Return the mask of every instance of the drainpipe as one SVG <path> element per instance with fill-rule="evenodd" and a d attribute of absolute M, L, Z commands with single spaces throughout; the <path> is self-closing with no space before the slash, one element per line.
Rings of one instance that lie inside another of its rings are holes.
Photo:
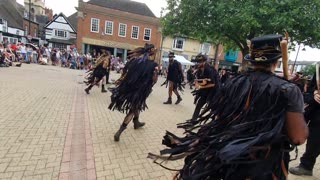
<path fill-rule="evenodd" d="M 29 0 L 29 21 L 28 34 L 27 35 L 31 34 L 30 30 L 31 32 L 31 0 Z"/>

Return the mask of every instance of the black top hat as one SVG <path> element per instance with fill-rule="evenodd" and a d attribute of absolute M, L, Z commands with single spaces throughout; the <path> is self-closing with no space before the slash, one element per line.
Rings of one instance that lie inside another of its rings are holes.
<path fill-rule="evenodd" d="M 192 62 L 196 62 L 197 63 L 207 61 L 207 56 L 202 54 L 198 54 L 194 60 L 192 60 Z"/>
<path fill-rule="evenodd" d="M 156 50 L 155 46 L 152 44 L 150 44 L 146 43 L 144 47 L 139 47 L 135 49 L 128 52 L 128 56 L 134 56 L 134 54 L 136 55 L 140 55 L 145 53 L 149 53 L 151 54 L 155 52 Z"/>
<path fill-rule="evenodd" d="M 155 50 L 155 46 L 152 44 L 150 44 L 146 43 L 144 47 L 145 52 L 151 52 Z"/>
<path fill-rule="evenodd" d="M 256 37 L 252 39 L 251 40 L 250 48 L 251 52 L 250 54 L 245 56 L 245 59 L 250 61 L 251 63 L 256 64 L 269 64 L 274 62 L 280 58 L 282 57 L 280 43 L 282 39 L 282 35 L 264 35 L 266 36 Z"/>
<path fill-rule="evenodd" d="M 171 57 L 175 57 L 175 56 L 174 52 L 169 52 L 169 56 L 168 54 L 169 58 Z"/>

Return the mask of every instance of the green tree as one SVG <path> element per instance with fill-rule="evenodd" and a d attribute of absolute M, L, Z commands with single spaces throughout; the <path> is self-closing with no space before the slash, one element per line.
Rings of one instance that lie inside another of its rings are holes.
<path fill-rule="evenodd" d="M 305 74 L 303 75 L 308 75 L 313 76 L 316 72 L 316 65 L 309 65 L 303 69 L 302 68 L 302 72 Z"/>
<path fill-rule="evenodd" d="M 259 35 L 272 34 L 278 33 L 283 35 L 285 30 L 289 33 L 292 42 L 302 43 L 314 47 L 320 47 L 320 0 L 300 1 L 302 0 L 270 0 L 266 1 L 250 0 L 167 0 L 168 4 L 166 11 L 167 13 L 161 20 L 163 27 L 163 32 L 164 36 L 187 36 L 195 38 L 201 41 L 207 41 L 215 43 L 221 43 L 228 48 L 237 47 L 241 50 L 244 55 L 248 53 L 247 40 Z"/>

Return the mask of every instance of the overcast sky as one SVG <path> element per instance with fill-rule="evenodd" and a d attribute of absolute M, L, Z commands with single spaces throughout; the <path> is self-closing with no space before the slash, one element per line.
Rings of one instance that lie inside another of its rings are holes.
<path fill-rule="evenodd" d="M 304 46 L 302 44 L 299 53 L 299 55 L 298 52 L 298 46 L 297 46 L 295 51 L 290 52 L 289 59 L 293 61 L 294 61 L 297 55 L 298 55 L 298 56 L 297 61 L 320 61 L 320 51 L 319 49 L 311 48 L 307 46 L 306 45 L 305 50 L 302 50 Z"/>
<path fill-rule="evenodd" d="M 62 12 L 67 16 L 71 15 L 72 14 L 76 11 L 75 8 L 78 4 L 78 0 L 46 0 L 46 6 L 53 9 L 53 12 L 58 14 L 58 13 Z M 306 47 L 306 51 L 300 51 L 298 57 L 298 61 L 305 61 L 303 60 L 310 61 L 320 61 L 320 50 L 318 49 L 313 49 L 309 47 Z M 148 6 L 153 12 L 157 17 L 160 17 L 160 12 L 162 7 L 166 7 L 167 3 L 166 4 L 166 0 L 133 0 L 135 1 L 142 2 L 148 5 Z M 295 60 L 296 54 L 297 56 L 297 51 L 292 51 L 289 56 L 290 61 L 291 60 Z M 20 4 L 24 4 L 24 0 L 17 0 Z M 89 0 L 83 0 L 86 2 Z"/>

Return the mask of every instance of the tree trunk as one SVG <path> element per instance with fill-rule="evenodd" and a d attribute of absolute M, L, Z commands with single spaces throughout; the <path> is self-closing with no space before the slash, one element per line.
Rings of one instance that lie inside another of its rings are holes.
<path fill-rule="evenodd" d="M 218 72 L 219 66 L 218 54 L 219 52 L 219 44 L 216 44 L 215 51 L 214 66 L 214 67 Z"/>

